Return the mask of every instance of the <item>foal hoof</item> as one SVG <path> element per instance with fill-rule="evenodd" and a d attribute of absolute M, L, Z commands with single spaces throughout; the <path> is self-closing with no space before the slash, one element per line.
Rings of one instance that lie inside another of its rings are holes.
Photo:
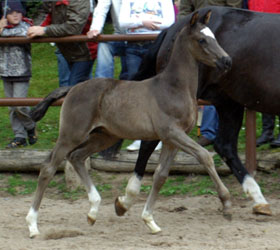
<path fill-rule="evenodd" d="M 39 236 L 40 234 L 39 230 L 38 232 L 35 232 L 31 233 L 31 231 L 29 236 L 32 240 L 33 239 Z"/>
<path fill-rule="evenodd" d="M 87 220 L 89 225 L 93 226 L 95 224 L 96 220 L 97 219 L 92 218 L 89 216 L 87 216 Z"/>
<path fill-rule="evenodd" d="M 127 211 L 126 207 L 125 209 L 124 207 L 120 202 L 118 196 L 115 201 L 115 211 L 118 216 L 123 216 Z"/>
<path fill-rule="evenodd" d="M 224 211 L 223 214 L 223 216 L 226 220 L 231 221 L 232 219 L 232 215 L 231 211 Z"/>
<path fill-rule="evenodd" d="M 271 216 L 272 216 L 272 211 L 270 209 L 270 205 L 268 204 L 257 204 L 259 205 L 255 205 L 253 208 L 253 213 L 256 214 Z"/>

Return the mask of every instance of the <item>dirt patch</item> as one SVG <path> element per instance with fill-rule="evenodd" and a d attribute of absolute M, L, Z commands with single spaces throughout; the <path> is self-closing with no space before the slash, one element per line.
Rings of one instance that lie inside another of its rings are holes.
<path fill-rule="evenodd" d="M 1 211 L 0 218 L 0 233 L 1 237 L 0 244 L 0 249 L 24 250 L 53 249 L 109 249 L 136 250 L 145 249 L 194 250 L 198 249 L 217 250 L 232 249 L 273 250 L 280 249 L 279 243 L 280 233 L 280 209 L 279 190 L 272 189 L 276 191 L 265 194 L 273 210 L 273 216 L 269 217 L 253 215 L 251 211 L 253 205 L 251 199 L 242 196 L 240 186 L 233 177 L 223 178 L 233 195 L 233 216 L 232 221 L 225 220 L 220 212 L 221 204 L 215 195 L 192 196 L 185 195 L 166 197 L 160 196 L 156 206 L 154 216 L 157 223 L 162 228 L 163 232 L 157 235 L 151 235 L 142 221 L 141 215 L 147 195 L 142 193 L 137 202 L 124 217 L 116 217 L 113 204 L 115 197 L 119 191 L 112 190 L 112 195 L 102 195 L 103 198 L 96 223 L 92 226 L 87 225 L 86 216 L 89 209 L 89 205 L 86 195 L 74 201 L 63 199 L 58 192 L 55 196 L 52 189 L 48 189 L 42 203 L 39 215 L 38 224 L 41 233 L 40 237 L 29 239 L 25 218 L 32 200 L 32 195 L 22 196 L 0 196 Z M 131 175 L 102 174 L 102 178 L 117 187 L 119 183 Z M 279 179 L 269 175 L 258 176 L 264 183 L 279 183 Z M 151 175 L 145 178 L 146 183 L 151 182 Z"/>

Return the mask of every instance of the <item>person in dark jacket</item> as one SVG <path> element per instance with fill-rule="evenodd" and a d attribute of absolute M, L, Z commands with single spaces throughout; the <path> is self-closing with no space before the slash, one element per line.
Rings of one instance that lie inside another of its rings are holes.
<path fill-rule="evenodd" d="M 0 46 L 0 75 L 3 81 L 5 96 L 8 97 L 26 97 L 28 91 L 31 74 L 31 55 L 30 44 L 17 45 L 13 44 L 8 44 L 6 45 Z M 30 145 L 36 143 L 37 139 L 35 133 L 35 123 L 29 117 L 30 107 L 10 107 L 10 116 L 11 124 L 15 137 L 7 146 L 7 148 L 16 148 L 22 146 L 27 146 L 27 142 L 26 139 L 28 139 Z M 25 12 L 20 2 L 14 0 L 12 1 L 8 1 L 6 12 L 6 18 L 2 17 L 0 24 L 0 33 L 2 37 L 15 36 L 26 36 L 28 28 L 31 26 L 32 22 L 31 20 L 23 17 Z"/>
<path fill-rule="evenodd" d="M 28 32 L 28 36 L 32 38 L 45 35 L 55 37 L 60 37 L 64 36 L 86 34 L 85 28 L 88 22 L 90 15 L 90 1 L 80 0 L 71 1 L 65 0 L 54 1 L 49 4 L 50 12 L 48 25 L 44 27 L 40 26 L 34 26 L 29 28 Z M 68 63 L 70 71 L 69 86 L 72 86 L 78 83 L 89 79 L 90 74 L 92 71 L 94 60 L 96 56 L 96 51 L 97 45 L 95 45 L 95 53 L 92 54 L 88 43 L 84 42 L 75 42 L 73 43 L 58 43 L 57 45 L 60 51 Z"/>

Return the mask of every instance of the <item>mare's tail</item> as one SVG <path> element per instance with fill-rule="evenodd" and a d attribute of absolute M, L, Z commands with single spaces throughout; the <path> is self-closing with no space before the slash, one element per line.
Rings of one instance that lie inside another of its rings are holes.
<path fill-rule="evenodd" d="M 37 122 L 38 121 L 42 119 L 47 111 L 50 105 L 57 100 L 65 96 L 70 91 L 71 87 L 72 86 L 65 86 L 67 87 L 62 87 L 58 88 L 53 91 L 31 110 L 30 115 L 33 121 Z"/>

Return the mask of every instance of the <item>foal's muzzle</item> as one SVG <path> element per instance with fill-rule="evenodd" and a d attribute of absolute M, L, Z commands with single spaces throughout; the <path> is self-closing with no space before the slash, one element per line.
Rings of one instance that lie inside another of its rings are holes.
<path fill-rule="evenodd" d="M 232 66 L 232 61 L 231 57 L 227 56 L 226 58 L 225 56 L 221 58 L 216 62 L 217 68 L 221 71 L 226 72 L 230 70 Z"/>

